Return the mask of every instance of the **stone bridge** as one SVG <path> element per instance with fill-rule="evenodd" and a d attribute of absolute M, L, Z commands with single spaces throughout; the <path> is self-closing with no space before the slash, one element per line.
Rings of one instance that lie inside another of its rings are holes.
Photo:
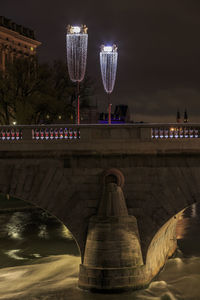
<path fill-rule="evenodd" d="M 8 194 L 34 204 L 46 210 L 55 216 L 66 225 L 74 237 L 80 250 L 82 261 L 80 268 L 79 286 L 91 290 L 113 290 L 133 288 L 134 289 L 146 286 L 164 265 L 168 257 L 172 255 L 176 249 L 176 224 L 184 209 L 200 200 L 200 124 L 139 124 L 137 125 L 65 125 L 0 127 L 0 193 Z"/>

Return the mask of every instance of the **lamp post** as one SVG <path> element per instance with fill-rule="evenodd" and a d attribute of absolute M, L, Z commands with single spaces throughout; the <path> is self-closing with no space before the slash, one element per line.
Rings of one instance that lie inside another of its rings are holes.
<path fill-rule="evenodd" d="M 103 84 L 105 90 L 108 95 L 108 116 L 109 114 L 108 120 L 108 124 L 111 124 L 111 107 L 110 94 L 112 93 L 114 86 L 116 77 L 117 65 L 118 54 L 116 45 L 110 46 L 101 45 L 100 58 L 100 62 L 101 72 Z"/>
<path fill-rule="evenodd" d="M 67 60 L 68 70 L 71 81 L 77 83 L 77 101 L 76 120 L 77 124 L 80 124 L 80 101 L 79 88 L 80 82 L 84 79 L 86 67 L 87 56 L 87 52 L 88 38 L 87 29 L 86 25 L 78 26 L 74 26 L 68 25 L 67 28 L 66 40 Z"/>

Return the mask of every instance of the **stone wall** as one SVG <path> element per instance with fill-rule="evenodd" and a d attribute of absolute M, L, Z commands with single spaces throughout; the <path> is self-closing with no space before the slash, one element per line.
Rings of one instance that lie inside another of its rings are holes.
<path fill-rule="evenodd" d="M 114 167 L 119 168 L 124 175 L 125 179 L 125 184 L 123 189 L 128 208 L 129 214 L 135 216 L 137 220 L 140 234 L 143 256 L 145 261 L 148 248 L 154 236 L 158 231 L 169 219 L 188 206 L 199 201 L 200 187 L 198 183 L 200 174 L 199 157 L 195 155 L 174 157 L 173 156 L 143 155 L 98 155 L 94 154 L 89 156 L 74 155 L 66 153 L 56 152 L 48 153 L 11 153 L 8 158 L 6 153 L 0 152 L 1 157 L 0 162 L 0 193 L 8 193 L 23 200 L 31 202 L 38 206 L 47 210 L 59 218 L 71 231 L 78 243 L 83 255 L 88 222 L 89 218 L 97 213 L 97 208 L 102 192 L 102 174 L 106 169 Z"/>
<path fill-rule="evenodd" d="M 51 141 L 29 140 L 0 142 L 0 193 L 8 193 L 23 200 L 29 201 L 53 214 L 65 224 L 75 237 L 83 257 L 89 218 L 97 213 L 97 209 L 102 193 L 102 173 L 111 168 L 117 168 L 124 174 L 125 180 L 123 190 L 127 205 L 129 214 L 136 217 L 138 225 L 144 263 L 146 260 L 147 252 L 152 241 L 162 226 L 178 213 L 190 205 L 200 200 L 200 189 L 199 183 L 200 173 L 200 140 L 152 140 L 141 134 L 140 127 L 124 126 L 122 131 L 117 125 L 107 131 L 106 126 L 96 128 L 94 133 L 92 127 L 85 126 L 80 141 Z M 124 139 L 119 138 L 123 132 Z"/>

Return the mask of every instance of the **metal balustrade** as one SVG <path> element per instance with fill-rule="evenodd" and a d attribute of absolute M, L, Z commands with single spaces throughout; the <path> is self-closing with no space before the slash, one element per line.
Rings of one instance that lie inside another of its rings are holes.
<path fill-rule="evenodd" d="M 80 139 L 80 129 L 78 128 L 71 128 L 61 127 L 55 128 L 49 127 L 46 127 L 42 128 L 36 128 L 32 129 L 32 139 L 39 140 L 63 140 L 61 139 L 68 140 L 72 140 Z"/>
<path fill-rule="evenodd" d="M 14 128 L 6 127 L 8 128 L 4 128 L 0 129 L 0 140 L 5 141 L 7 141 L 12 140 L 10 141 L 17 140 L 21 140 L 22 138 L 22 130 L 21 128 L 17 128 L 13 127 Z"/>
<path fill-rule="evenodd" d="M 200 138 L 200 124 L 179 124 L 175 123 L 167 124 L 156 124 L 145 123 L 141 124 L 133 124 L 105 125 L 93 124 L 89 125 L 63 124 L 38 125 L 6 126 L 0 126 L 0 142 L 17 142 L 22 143 L 23 141 L 27 141 L 35 143 L 49 141 L 60 142 L 79 141 L 83 141 L 104 140 L 130 140 L 134 139 L 141 140 L 161 140 L 192 139 L 196 139 Z"/>
<path fill-rule="evenodd" d="M 0 128 L 0 141 L 18 141 L 26 139 L 27 140 L 39 140 L 43 141 L 48 140 L 73 140 L 80 139 L 80 129 L 76 127 L 77 128 L 69 127 L 60 127 L 47 126 L 43 127 L 39 126 L 3 126 L 1 127 Z"/>
<path fill-rule="evenodd" d="M 196 138 L 200 138 L 200 127 L 184 126 L 172 126 L 168 127 L 153 127 L 152 130 L 152 138 L 155 139 L 177 139 Z"/>

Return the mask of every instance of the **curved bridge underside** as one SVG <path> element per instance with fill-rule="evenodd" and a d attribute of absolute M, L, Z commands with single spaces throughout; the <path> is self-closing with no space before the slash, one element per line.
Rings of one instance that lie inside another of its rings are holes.
<path fill-rule="evenodd" d="M 138 225 L 142 252 L 144 261 L 146 261 L 147 252 L 150 244 L 156 234 L 162 226 L 174 216 L 190 205 L 199 201 L 200 197 L 200 186 L 198 183 L 200 176 L 200 155 L 185 154 L 177 155 L 172 154 L 138 155 L 101 155 L 97 154 L 85 155 L 70 154 L 66 152 L 44 152 L 34 152 L 24 153 L 18 152 L 7 154 L 0 152 L 0 191 L 33 203 L 38 206 L 48 211 L 54 215 L 65 224 L 72 233 L 78 244 L 83 258 L 89 218 L 97 213 L 98 206 L 102 195 L 102 188 L 103 184 L 102 175 L 109 168 L 117 168 L 123 173 L 125 180 L 123 190 L 129 214 L 136 217 Z"/>

